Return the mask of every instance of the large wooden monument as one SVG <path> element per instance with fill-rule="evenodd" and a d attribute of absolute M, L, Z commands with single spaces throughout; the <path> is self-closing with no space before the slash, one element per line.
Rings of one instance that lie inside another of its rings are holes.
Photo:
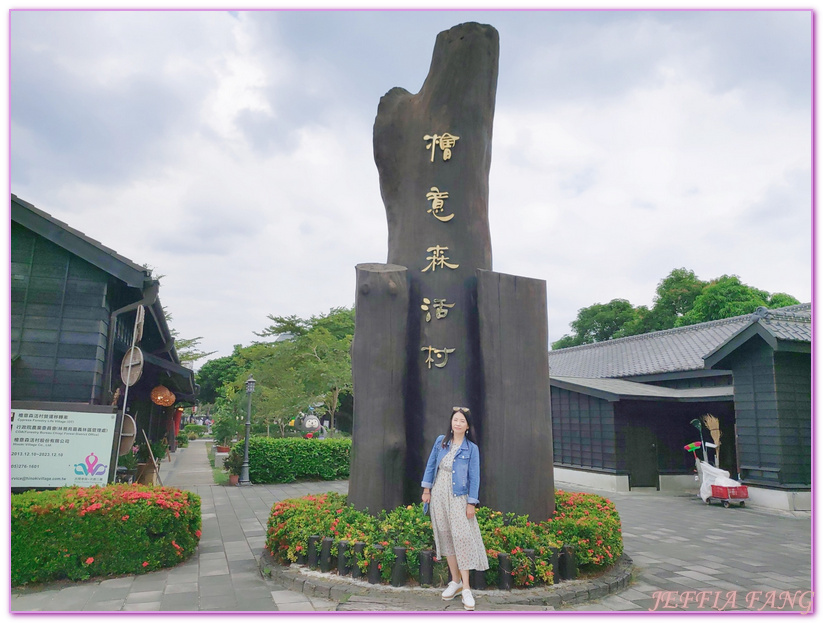
<path fill-rule="evenodd" d="M 467 22 L 437 35 L 430 71 L 418 95 L 396 87 L 381 98 L 374 127 L 374 151 L 389 228 L 388 263 L 357 265 L 355 334 L 352 349 L 354 393 L 354 427 L 349 499 L 356 507 L 373 512 L 419 501 L 425 462 L 436 437 L 446 432 L 453 405 L 471 408 L 481 452 L 481 503 L 497 510 L 527 514 L 537 521 L 552 516 L 554 495 L 545 281 L 493 273 L 488 213 L 488 188 L 499 51 L 498 32 L 490 26 Z"/>

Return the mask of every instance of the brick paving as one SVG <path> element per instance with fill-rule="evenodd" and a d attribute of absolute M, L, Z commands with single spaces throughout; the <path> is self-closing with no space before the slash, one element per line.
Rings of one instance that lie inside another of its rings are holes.
<path fill-rule="evenodd" d="M 62 582 L 11 590 L 10 612 L 43 611 L 58 612 L 95 611 L 184 611 L 293 612 L 345 610 L 350 611 L 430 611 L 463 609 L 458 600 L 443 603 L 437 589 L 395 589 L 361 582 L 360 594 L 314 591 L 311 582 L 301 583 L 299 591 L 276 575 L 269 577 L 259 571 L 268 514 L 275 501 L 328 491 L 347 492 L 348 481 L 298 483 L 241 487 L 214 485 L 203 440 L 196 440 L 163 463 L 160 474 L 164 484 L 194 491 L 202 500 L 202 538 L 196 554 L 179 566 L 142 575 L 74 583 Z M 599 493 L 614 500 L 622 520 L 625 549 L 635 564 L 633 584 L 619 593 L 560 609 L 574 611 L 776 610 L 809 610 L 812 585 L 811 513 L 786 513 L 755 508 L 707 506 L 695 495 L 653 492 Z M 514 604 L 499 591 L 476 591 L 477 611 L 524 611 L 556 609 L 549 605 Z"/>

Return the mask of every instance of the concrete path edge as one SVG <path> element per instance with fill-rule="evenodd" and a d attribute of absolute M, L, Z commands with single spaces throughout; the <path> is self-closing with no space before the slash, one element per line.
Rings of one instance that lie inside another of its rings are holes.
<path fill-rule="evenodd" d="M 398 588 L 384 584 L 370 584 L 364 580 L 311 570 L 308 566 L 295 564 L 284 566 L 277 562 L 268 551 L 264 550 L 258 561 L 262 575 L 275 581 L 290 590 L 303 593 L 310 596 L 344 602 L 354 595 L 391 598 L 407 595 L 419 598 L 428 598 L 440 602 L 440 588 L 405 587 Z M 501 605 L 517 605 L 548 606 L 559 608 L 580 604 L 620 592 L 631 585 L 634 566 L 631 558 L 625 552 L 614 566 L 598 577 L 566 581 L 551 586 L 507 591 L 497 589 L 475 590 L 477 596 L 487 595 L 489 601 Z"/>

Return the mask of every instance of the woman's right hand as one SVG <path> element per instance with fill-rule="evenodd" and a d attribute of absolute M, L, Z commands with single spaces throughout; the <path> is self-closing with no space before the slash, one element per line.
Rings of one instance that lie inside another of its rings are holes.
<path fill-rule="evenodd" d="M 429 491 L 424 491 L 421 498 L 423 503 L 430 503 L 431 499 L 431 495 Z"/>

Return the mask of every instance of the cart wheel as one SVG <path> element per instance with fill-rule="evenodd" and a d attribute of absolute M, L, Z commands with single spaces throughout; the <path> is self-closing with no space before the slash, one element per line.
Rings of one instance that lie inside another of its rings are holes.
<path fill-rule="evenodd" d="M 711 503 L 711 499 L 710 497 L 705 500 L 705 503 L 708 505 L 712 504 Z"/>
<path fill-rule="evenodd" d="M 729 508 L 730 505 L 729 502 L 724 500 L 723 503 L 723 507 L 725 508 Z"/>
<path fill-rule="evenodd" d="M 745 505 L 745 501 L 741 501 L 740 503 L 740 507 L 744 507 Z"/>

